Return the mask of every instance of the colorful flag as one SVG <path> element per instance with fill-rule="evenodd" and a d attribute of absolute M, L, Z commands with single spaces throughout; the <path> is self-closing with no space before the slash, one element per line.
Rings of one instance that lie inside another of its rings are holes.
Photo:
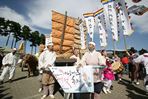
<path fill-rule="evenodd" d="M 91 41 L 93 41 L 94 29 L 95 25 L 94 18 L 94 14 L 92 13 L 87 13 L 82 15 L 84 16 L 86 23 L 87 31 L 91 39 Z"/>
<path fill-rule="evenodd" d="M 139 15 L 140 16 L 147 12 L 148 12 L 148 8 L 143 5 L 138 5 L 140 6 L 134 5 L 132 6 L 129 8 L 128 7 L 128 12 L 131 14 L 132 13 L 136 15 Z"/>

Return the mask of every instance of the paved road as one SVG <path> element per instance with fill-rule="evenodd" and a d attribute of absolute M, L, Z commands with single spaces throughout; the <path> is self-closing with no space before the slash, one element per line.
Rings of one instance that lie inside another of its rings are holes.
<path fill-rule="evenodd" d="M 40 99 L 42 94 L 38 92 L 38 82 L 37 77 L 33 77 L 27 78 L 27 72 L 21 72 L 21 69 L 18 67 L 17 66 L 16 73 L 16 74 L 13 82 L 11 83 L 7 82 L 8 78 L 7 80 L 8 76 L 7 78 L 6 76 L 5 83 L 0 85 L 0 99 Z M 116 81 L 113 82 L 113 86 L 114 86 L 111 94 L 104 94 L 102 91 L 101 96 L 101 98 L 104 99 L 148 99 L 148 96 L 145 95 L 145 93 L 143 85 L 143 81 L 140 81 L 140 85 L 131 85 L 129 84 L 129 80 L 125 75 L 121 83 L 119 83 Z M 64 99 L 62 95 L 58 92 L 56 92 L 55 97 L 57 99 Z M 50 99 L 48 96 L 47 99 Z"/>

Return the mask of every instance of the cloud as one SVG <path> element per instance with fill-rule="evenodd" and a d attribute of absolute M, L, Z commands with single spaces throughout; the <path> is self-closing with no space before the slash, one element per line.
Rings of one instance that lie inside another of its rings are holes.
<path fill-rule="evenodd" d="M 70 16 L 78 18 L 78 17 L 82 18 L 84 13 L 91 12 L 93 12 L 103 7 L 99 0 L 43 0 L 32 0 L 31 2 L 27 4 L 25 8 L 28 8 L 27 13 L 27 15 L 26 15 L 28 19 L 27 19 L 22 15 L 18 13 L 14 10 L 9 8 L 6 6 L 0 7 L 0 16 L 5 18 L 8 19 L 18 22 L 22 25 L 25 25 L 23 24 L 30 26 L 32 29 L 32 27 L 36 27 L 44 29 L 51 29 L 52 25 L 51 21 L 52 17 L 51 9 L 52 10 L 54 10 L 64 14 L 66 10 L 68 15 L 69 16 Z M 148 13 L 146 13 L 142 16 L 131 15 L 132 21 L 135 24 L 133 25 L 137 27 L 142 31 L 140 32 L 144 33 L 148 32 L 148 29 L 146 23 L 148 23 Z M 148 4 L 148 2 L 145 0 L 143 0 L 139 3 L 133 3 L 132 0 L 126 0 L 126 3 L 127 1 L 129 7 L 133 5 L 143 5 L 147 6 Z M 33 30 L 35 30 L 34 28 Z"/>
<path fill-rule="evenodd" d="M 92 12 L 93 12 L 101 8 L 102 6 L 102 5 L 99 0 L 44 0 L 44 2 L 41 0 L 37 0 L 33 1 L 29 8 L 30 8 L 28 15 L 31 20 L 32 25 L 46 29 L 51 29 L 51 21 L 52 15 L 51 10 L 54 10 L 64 14 L 66 10 L 68 12 L 68 16 L 77 17 L 75 18 L 79 17 L 81 18 L 83 17 L 83 13 Z M 144 33 L 148 32 L 148 29 L 146 24 L 148 21 L 148 13 L 147 13 L 142 16 L 131 15 L 132 17 L 132 21 L 134 24 L 134 26 L 139 27 L 142 31 Z M 141 2 L 137 4 L 138 3 L 133 3 L 132 0 L 126 0 L 126 3 L 127 1 L 129 7 L 133 5 L 143 5 L 147 6 L 148 4 L 148 2 L 147 2 L 144 0 Z"/>
<path fill-rule="evenodd" d="M 140 33 L 148 33 L 148 25 L 147 27 L 148 19 L 148 12 L 146 13 L 145 14 L 141 16 L 133 15 L 133 14 L 129 16 L 131 16 L 131 20 L 133 24 L 134 28 L 134 30 L 138 30 L 135 28 L 139 27 L 137 28 L 140 29 Z M 146 0 L 142 0 L 141 2 L 137 3 L 133 3 L 132 0 L 126 0 L 128 4 L 129 7 L 133 5 L 143 5 L 147 7 L 148 3 Z"/>
<path fill-rule="evenodd" d="M 147 27 L 148 19 L 148 13 L 147 13 L 142 16 L 140 16 L 132 15 L 132 20 L 134 28 L 134 30 L 137 30 L 136 28 L 137 26 L 139 30 L 140 28 L 140 33 L 148 33 L 148 25 Z M 137 31 L 135 31 L 135 32 L 136 32 Z"/>
<path fill-rule="evenodd" d="M 3 7 L 0 7 L 0 17 L 5 17 L 3 18 L 7 19 L 20 23 L 22 25 L 29 25 L 29 24 L 22 15 L 21 15 L 14 10 L 9 8 L 10 7 L 5 6 L 1 6 Z"/>
<path fill-rule="evenodd" d="M 30 5 L 30 9 L 28 15 L 30 17 L 32 24 L 37 26 L 40 27 L 47 29 L 51 29 L 51 19 L 52 15 L 51 10 L 54 10 L 64 14 L 66 10 L 68 15 L 68 16 L 77 17 L 75 18 L 82 17 L 83 13 L 92 12 L 96 11 L 99 8 L 101 8 L 101 5 L 99 1 L 97 0 L 92 0 L 94 1 L 90 0 L 44 0 L 44 2 L 41 0 L 36 0 L 33 2 L 34 3 Z"/>

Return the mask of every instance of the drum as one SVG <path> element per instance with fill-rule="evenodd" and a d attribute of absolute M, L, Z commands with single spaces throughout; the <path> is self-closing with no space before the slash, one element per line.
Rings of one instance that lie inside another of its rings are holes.
<path fill-rule="evenodd" d="M 124 69 L 124 67 L 121 62 L 115 62 L 113 63 L 112 64 L 112 68 L 114 72 L 119 73 L 123 71 Z"/>

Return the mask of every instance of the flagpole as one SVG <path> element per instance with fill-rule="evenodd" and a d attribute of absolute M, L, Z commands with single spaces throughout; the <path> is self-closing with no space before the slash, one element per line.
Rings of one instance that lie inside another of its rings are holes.
<path fill-rule="evenodd" d="M 127 50 L 127 46 L 126 39 L 126 35 L 123 35 L 124 39 L 124 44 L 126 52 Z"/>
<path fill-rule="evenodd" d="M 60 54 L 62 54 L 63 46 L 64 39 L 66 26 L 67 18 L 67 11 L 65 11 L 64 23 L 62 32 L 60 45 Z"/>
<path fill-rule="evenodd" d="M 115 41 L 112 37 L 113 46 L 114 52 L 113 53 L 115 57 L 116 46 L 115 45 Z"/>

